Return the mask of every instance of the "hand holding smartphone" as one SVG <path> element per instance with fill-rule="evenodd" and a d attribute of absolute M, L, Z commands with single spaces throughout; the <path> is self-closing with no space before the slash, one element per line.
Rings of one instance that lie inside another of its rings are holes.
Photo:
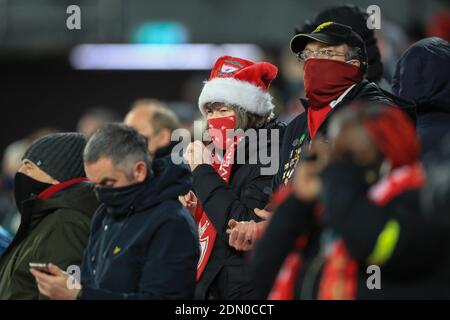
<path fill-rule="evenodd" d="M 50 272 L 48 268 L 48 264 L 46 263 L 34 263 L 30 262 L 28 267 L 38 270 L 47 274 L 50 274 Z"/>

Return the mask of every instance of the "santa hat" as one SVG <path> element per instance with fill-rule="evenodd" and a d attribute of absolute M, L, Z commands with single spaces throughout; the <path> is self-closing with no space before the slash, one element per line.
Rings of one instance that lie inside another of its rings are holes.
<path fill-rule="evenodd" d="M 272 101 L 272 96 L 267 92 L 270 84 L 276 76 L 278 71 L 277 67 L 267 62 L 256 63 L 244 59 L 227 56 L 222 56 L 216 62 L 211 72 L 209 80 L 205 84 L 199 98 L 199 108 L 202 114 L 205 115 L 204 104 L 219 102 L 237 106 L 251 113 L 262 115 L 270 114 L 274 108 Z"/>

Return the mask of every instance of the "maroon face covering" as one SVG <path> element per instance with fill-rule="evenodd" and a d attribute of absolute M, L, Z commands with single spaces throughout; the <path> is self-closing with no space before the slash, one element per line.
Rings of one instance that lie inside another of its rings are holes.
<path fill-rule="evenodd" d="M 314 138 L 317 131 L 327 115 L 331 111 L 330 102 L 337 99 L 344 91 L 354 84 L 361 82 L 363 77 L 360 68 L 351 64 L 341 61 L 326 59 L 308 59 L 304 65 L 304 83 L 309 110 L 308 111 L 308 126 L 311 138 Z"/>
<path fill-rule="evenodd" d="M 362 81 L 363 77 L 360 68 L 354 65 L 341 61 L 326 59 L 308 59 L 304 65 L 304 84 L 309 107 L 314 108 L 320 108 L 326 106 L 332 101 L 336 99 L 348 88 L 354 84 Z"/>

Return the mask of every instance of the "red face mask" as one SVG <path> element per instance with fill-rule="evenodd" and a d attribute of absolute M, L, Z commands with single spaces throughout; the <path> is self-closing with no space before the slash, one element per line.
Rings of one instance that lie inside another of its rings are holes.
<path fill-rule="evenodd" d="M 314 108 L 320 108 L 326 106 L 331 102 L 336 99 L 347 89 L 354 84 L 362 81 L 363 76 L 360 68 L 354 65 L 341 61 L 326 59 L 308 59 L 304 65 L 304 85 L 308 102 L 308 106 Z"/>
<path fill-rule="evenodd" d="M 236 116 L 232 115 L 234 116 L 230 116 L 210 119 L 207 120 L 208 126 L 208 131 L 215 146 L 219 149 L 224 150 L 232 144 L 233 144 L 234 140 L 233 136 L 230 136 L 227 140 L 227 130 L 234 130 L 236 123 Z"/>

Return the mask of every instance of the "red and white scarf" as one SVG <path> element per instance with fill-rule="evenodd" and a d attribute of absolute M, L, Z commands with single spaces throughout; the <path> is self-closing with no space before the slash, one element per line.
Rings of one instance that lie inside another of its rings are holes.
<path fill-rule="evenodd" d="M 234 129 L 236 123 L 236 119 L 235 115 L 230 117 L 225 117 L 212 119 L 208 120 L 208 129 L 212 138 L 212 142 L 218 150 L 223 150 L 223 158 L 217 153 L 212 156 L 212 165 L 221 178 L 227 183 L 229 183 L 237 145 L 241 139 L 229 137 L 227 137 L 226 132 L 228 130 Z M 198 225 L 199 236 L 201 252 L 199 261 L 197 267 L 197 281 L 200 279 L 207 265 L 213 249 L 217 235 L 217 230 L 200 204 L 198 202 L 194 217 Z"/>

